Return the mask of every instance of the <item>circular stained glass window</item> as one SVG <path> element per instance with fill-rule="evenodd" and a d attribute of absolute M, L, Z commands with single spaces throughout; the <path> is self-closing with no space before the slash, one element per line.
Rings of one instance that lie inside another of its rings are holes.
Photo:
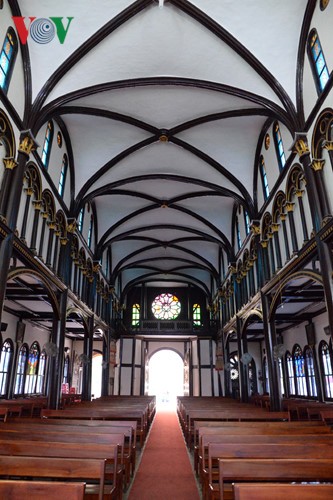
<path fill-rule="evenodd" d="M 168 293 L 162 293 L 155 298 L 152 304 L 152 311 L 155 317 L 156 318 L 162 320 L 170 320 L 175 319 L 179 316 L 181 309 L 181 305 L 178 299 L 175 295 Z"/>

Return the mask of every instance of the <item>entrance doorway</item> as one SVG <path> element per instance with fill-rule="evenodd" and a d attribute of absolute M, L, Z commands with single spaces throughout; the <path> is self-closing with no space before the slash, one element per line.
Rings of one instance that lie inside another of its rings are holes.
<path fill-rule="evenodd" d="M 155 395 L 157 404 L 159 406 L 168 406 L 175 407 L 177 396 L 184 396 L 184 362 L 180 355 L 169 349 L 162 349 L 151 356 L 148 366 L 148 395 Z"/>

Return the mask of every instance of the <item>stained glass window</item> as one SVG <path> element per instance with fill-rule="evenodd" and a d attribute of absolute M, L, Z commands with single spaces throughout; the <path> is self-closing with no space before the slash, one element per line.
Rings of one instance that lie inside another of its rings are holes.
<path fill-rule="evenodd" d="M 322 48 L 317 32 L 314 28 L 309 35 L 309 48 L 308 52 L 313 73 L 316 81 L 318 93 L 321 93 L 325 87 L 329 78 L 329 72 L 326 63 Z"/>
<path fill-rule="evenodd" d="M 240 232 L 239 221 L 238 216 L 236 216 L 235 221 L 236 231 L 237 243 L 238 249 L 239 251 L 242 245 L 241 236 Z"/>
<path fill-rule="evenodd" d="M 288 376 L 289 391 L 289 395 L 294 395 L 296 394 L 295 389 L 294 370 L 293 359 L 289 351 L 286 354 L 286 360 Z"/>
<path fill-rule="evenodd" d="M 40 351 L 39 346 L 37 342 L 33 342 L 30 348 L 26 367 L 26 371 L 25 386 L 24 390 L 25 394 L 35 393 L 36 381 L 37 383 L 38 364 Z"/>
<path fill-rule="evenodd" d="M 14 394 L 23 394 L 24 385 L 24 381 L 26 370 L 26 365 L 28 357 L 28 347 L 25 343 L 20 349 L 19 354 L 17 367 L 15 385 Z"/>
<path fill-rule="evenodd" d="M 276 151 L 277 152 L 278 162 L 280 170 L 284 168 L 286 161 L 283 144 L 282 138 L 279 125 L 277 122 L 274 125 L 274 139 Z"/>
<path fill-rule="evenodd" d="M 296 345 L 294 349 L 294 353 L 293 358 L 294 356 L 295 369 L 297 389 L 297 395 L 302 396 L 306 396 L 307 394 L 306 380 L 305 371 L 305 366 L 304 357 L 301 349 L 299 345 Z"/>
<path fill-rule="evenodd" d="M 201 308 L 199 304 L 194 304 L 193 307 L 193 323 L 194 327 L 200 327 L 201 325 Z"/>
<path fill-rule="evenodd" d="M 91 215 L 90 220 L 89 226 L 88 233 L 87 243 L 89 248 L 91 248 L 92 239 L 93 229 L 93 215 Z"/>
<path fill-rule="evenodd" d="M 267 176 L 266 171 L 265 164 L 263 156 L 261 156 L 260 159 L 260 163 L 259 163 L 261 179 L 262 181 L 263 191 L 265 202 L 268 198 L 270 193 L 269 189 Z"/>
<path fill-rule="evenodd" d="M 244 215 L 245 227 L 246 234 L 247 236 L 250 232 L 250 220 L 249 215 L 247 211 L 244 211 Z"/>
<path fill-rule="evenodd" d="M 322 375 L 324 382 L 325 398 L 333 398 L 333 381 L 332 360 L 332 356 L 328 345 L 325 341 L 321 341 L 319 348 L 319 352 L 322 370 Z"/>
<path fill-rule="evenodd" d="M 132 327 L 136 327 L 139 326 L 140 322 L 140 305 L 138 304 L 133 304 L 132 309 Z"/>
<path fill-rule="evenodd" d="M 63 384 L 69 384 L 69 374 L 70 360 L 68 355 L 66 355 L 64 360 L 63 375 Z"/>
<path fill-rule="evenodd" d="M 78 222 L 78 228 L 79 232 L 83 233 L 82 232 L 83 227 L 84 213 L 84 208 L 81 208 L 80 213 L 79 211 Z"/>
<path fill-rule="evenodd" d="M 175 295 L 168 293 L 162 293 L 155 298 L 152 304 L 152 311 L 154 315 L 157 319 L 164 320 L 176 319 L 179 315 L 181 310 L 181 305 L 178 299 Z"/>
<path fill-rule="evenodd" d="M 44 392 L 44 385 L 46 369 L 46 365 L 47 357 L 45 351 L 42 351 L 42 352 L 39 359 L 38 369 L 37 380 L 36 389 L 36 393 L 41 394 Z"/>
<path fill-rule="evenodd" d="M 4 395 L 6 394 L 9 378 L 10 367 L 13 354 L 13 344 L 8 340 L 3 343 L 0 360 L 0 395 Z"/>
<path fill-rule="evenodd" d="M 12 73 L 14 64 L 18 50 L 18 46 L 16 34 L 12 28 L 9 28 L 6 34 L 4 42 L 1 50 L 0 61 L 0 85 L 5 93 L 7 91 L 9 86 L 10 80 Z"/>
<path fill-rule="evenodd" d="M 52 121 L 49 121 L 46 129 L 43 147 L 41 159 L 45 169 L 48 169 L 52 143 L 54 131 L 54 129 Z"/>
<path fill-rule="evenodd" d="M 58 187 L 58 191 L 61 197 L 65 196 L 64 195 L 65 185 L 68 167 L 68 160 L 67 155 L 64 155 L 63 158 Z"/>
<path fill-rule="evenodd" d="M 310 347 L 306 348 L 304 356 L 305 360 L 306 371 L 308 384 L 309 394 L 309 396 L 316 397 L 317 395 L 317 389 L 314 362 L 313 353 L 312 349 Z"/>

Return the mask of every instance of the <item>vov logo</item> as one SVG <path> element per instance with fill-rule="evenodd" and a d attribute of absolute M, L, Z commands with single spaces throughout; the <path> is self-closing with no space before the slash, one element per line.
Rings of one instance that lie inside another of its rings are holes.
<path fill-rule="evenodd" d="M 12 18 L 15 24 L 21 43 L 26 45 L 29 34 L 31 39 L 35 42 L 41 44 L 46 44 L 51 42 L 54 38 L 56 34 L 60 43 L 63 44 L 67 35 L 71 23 L 74 18 L 72 17 L 67 17 L 67 25 L 65 26 L 63 22 L 63 17 L 38 18 L 34 17 L 29 17 L 13 16 Z"/>

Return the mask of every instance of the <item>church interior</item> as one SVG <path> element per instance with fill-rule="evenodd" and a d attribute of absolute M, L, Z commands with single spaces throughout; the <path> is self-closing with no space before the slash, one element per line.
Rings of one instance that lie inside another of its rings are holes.
<path fill-rule="evenodd" d="M 77 405 L 83 409 L 100 401 L 134 401 L 147 406 L 147 433 L 155 414 L 156 405 L 173 401 L 189 450 L 193 444 L 191 411 L 222 411 L 219 405 L 264 411 L 270 414 L 289 412 L 287 420 L 321 420 L 319 409 L 333 413 L 333 90 L 332 2 L 328 0 L 156 0 L 44 1 L 0 0 L 0 158 L 0 310 L 1 318 L 0 405 L 10 420 L 16 412 L 66 411 Z M 228 498 L 208 486 L 199 491 L 203 499 Z M 235 490 L 235 500 L 261 500 L 258 491 L 250 498 Z M 135 466 L 131 463 L 124 474 L 128 479 Z M 333 493 L 325 490 L 322 498 L 333 498 Z M 195 498 L 190 493 L 173 498 Z M 119 484 L 115 498 L 121 500 Z"/>

